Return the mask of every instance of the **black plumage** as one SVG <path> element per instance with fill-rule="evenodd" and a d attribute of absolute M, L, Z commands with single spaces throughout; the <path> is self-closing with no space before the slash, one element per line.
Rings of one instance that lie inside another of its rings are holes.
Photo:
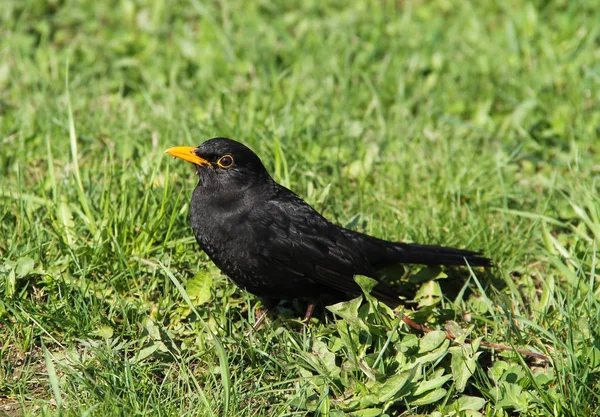
<path fill-rule="evenodd" d="M 375 278 L 382 268 L 398 263 L 436 265 L 457 265 L 490 266 L 491 261 L 475 252 L 445 247 L 386 241 L 332 224 L 293 192 L 273 180 L 256 154 L 243 144 L 227 138 L 213 138 L 196 147 L 179 147 L 168 149 L 167 153 L 195 164 L 199 180 L 192 197 L 190 211 L 190 222 L 198 243 L 211 259 L 236 285 L 266 300 L 295 299 L 335 301 L 359 294 L 360 289 L 353 279 L 354 275 L 363 275 Z M 371 293 L 393 307 L 401 302 L 393 289 L 381 281 Z"/>

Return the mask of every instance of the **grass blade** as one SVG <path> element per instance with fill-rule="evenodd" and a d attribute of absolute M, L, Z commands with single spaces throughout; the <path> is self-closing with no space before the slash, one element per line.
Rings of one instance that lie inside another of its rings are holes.
<path fill-rule="evenodd" d="M 77 137 L 75 129 L 69 86 L 69 64 L 67 60 L 66 69 L 66 76 L 65 80 L 66 88 L 68 114 L 69 134 L 72 161 L 74 174 L 77 186 L 77 193 L 79 201 L 87 218 L 88 223 L 92 234 L 96 234 L 96 224 L 93 213 L 90 208 L 81 177 L 78 160 L 78 152 Z"/>
<path fill-rule="evenodd" d="M 199 321 L 205 329 L 206 332 L 209 333 L 214 343 L 217 354 L 219 358 L 222 384 L 224 392 L 223 407 L 223 415 L 227 416 L 229 412 L 231 389 L 231 379 L 228 356 L 220 339 L 217 337 L 203 320 L 193 304 L 185 289 L 179 281 L 160 261 L 159 264 L 165 273 L 178 290 L 184 300 L 196 315 Z"/>

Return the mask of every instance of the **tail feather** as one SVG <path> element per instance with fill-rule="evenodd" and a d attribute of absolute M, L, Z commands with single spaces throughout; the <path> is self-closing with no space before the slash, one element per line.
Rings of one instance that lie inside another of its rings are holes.
<path fill-rule="evenodd" d="M 362 273 L 376 278 L 376 272 L 395 264 L 412 264 L 458 266 L 489 267 L 493 265 L 491 259 L 485 257 L 479 252 L 441 246 L 394 242 L 390 242 L 354 231 L 343 229 L 343 233 L 350 239 L 356 242 L 362 253 L 370 263 L 371 273 Z M 380 281 L 371 292 L 374 296 L 391 307 L 394 307 L 401 303 L 399 291 L 384 282 Z"/>
<path fill-rule="evenodd" d="M 347 229 L 343 229 L 344 234 L 351 239 L 357 242 L 359 246 L 374 268 L 379 269 L 398 263 L 433 265 L 460 266 L 480 266 L 487 267 L 492 266 L 492 261 L 488 258 L 481 256 L 480 252 L 459 249 L 441 246 L 386 241 L 378 238 Z"/>
<path fill-rule="evenodd" d="M 402 243 L 395 243 L 393 254 L 388 253 L 382 260 L 380 257 L 380 265 L 373 265 L 378 269 L 397 263 L 412 264 L 457 266 L 468 266 L 489 267 L 493 265 L 491 259 L 484 257 L 478 252 L 440 246 Z M 396 289 L 384 282 L 380 281 L 373 290 L 372 294 L 381 301 L 393 308 L 401 303 L 399 295 L 412 296 L 402 292 L 402 294 Z"/>
<path fill-rule="evenodd" d="M 396 243 L 398 258 L 393 262 L 404 263 L 431 265 L 462 266 L 466 265 L 488 267 L 492 266 L 491 259 L 481 256 L 480 252 L 471 251 L 441 246 L 416 244 Z"/>

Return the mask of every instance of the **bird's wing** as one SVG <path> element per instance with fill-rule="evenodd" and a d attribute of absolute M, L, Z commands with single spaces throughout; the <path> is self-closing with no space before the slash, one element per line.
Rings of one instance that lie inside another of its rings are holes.
<path fill-rule="evenodd" d="M 352 276 L 358 274 L 373 275 L 370 266 L 350 240 L 342 233 L 339 228 L 328 221 L 298 197 L 294 195 L 281 199 L 269 201 L 252 211 L 250 224 L 252 225 L 256 242 L 253 252 L 265 260 L 267 264 L 277 265 L 277 269 L 283 273 L 303 276 L 310 280 L 339 291 L 349 293 L 355 293 L 360 291 Z"/>

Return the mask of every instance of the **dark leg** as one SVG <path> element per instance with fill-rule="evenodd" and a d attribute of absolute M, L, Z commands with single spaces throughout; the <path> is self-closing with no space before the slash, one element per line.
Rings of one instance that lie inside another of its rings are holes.
<path fill-rule="evenodd" d="M 308 323 L 313 313 L 315 308 L 315 304 L 311 302 L 308 306 L 305 314 L 304 321 L 306 323 Z"/>
<path fill-rule="evenodd" d="M 252 330 L 255 331 L 260 328 L 260 327 L 270 312 L 276 307 L 279 302 L 279 300 L 268 298 L 262 298 L 261 300 L 263 305 L 260 315 L 252 327 Z"/>
<path fill-rule="evenodd" d="M 262 324 L 267 316 L 270 310 L 266 308 L 263 308 L 261 314 L 253 325 L 252 328 L 252 330 L 256 331 Z"/>

